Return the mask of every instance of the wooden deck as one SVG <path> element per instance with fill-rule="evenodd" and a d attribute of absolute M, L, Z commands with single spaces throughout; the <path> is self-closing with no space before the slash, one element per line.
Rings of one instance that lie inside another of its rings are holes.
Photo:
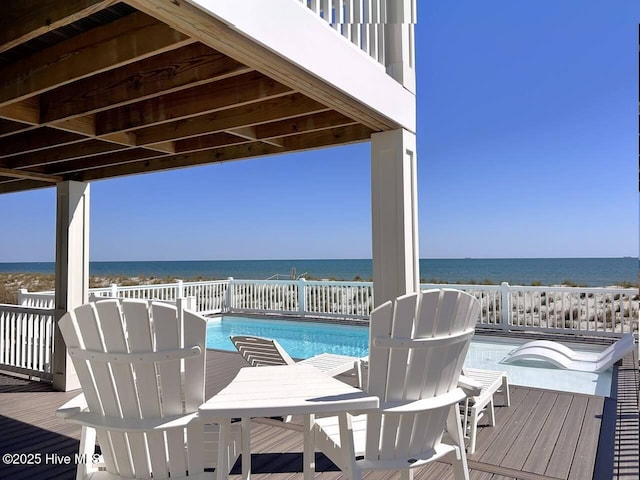
<path fill-rule="evenodd" d="M 501 407 L 501 397 L 497 397 L 496 427 L 480 427 L 477 452 L 468 457 L 472 480 L 624 479 L 637 479 L 639 474 L 638 445 L 638 380 L 637 357 L 629 355 L 617 372 L 618 389 L 611 399 L 513 386 L 511 390 L 512 407 Z M 73 457 L 77 451 L 80 427 L 63 423 L 54 416 L 55 409 L 78 392 L 53 392 L 48 385 L 0 375 L 0 453 L 38 453 Z M 302 436 L 298 430 L 275 427 L 266 422 L 257 421 L 252 433 L 254 476 L 256 480 L 302 480 Z M 207 396 L 213 395 L 229 382 L 244 363 L 239 354 L 209 350 L 208 355 Z M 0 479 L 23 479 L 74 478 L 75 465 L 59 465 L 51 464 L 8 466 L 0 460 Z M 438 463 L 416 471 L 415 480 L 431 478 L 446 480 L 453 478 L 451 468 L 445 464 Z M 323 456 L 318 454 L 318 480 L 336 480 L 343 475 Z M 366 475 L 367 480 L 385 480 L 400 477 L 394 473 L 373 473 Z M 237 468 L 231 473 L 239 473 Z"/>

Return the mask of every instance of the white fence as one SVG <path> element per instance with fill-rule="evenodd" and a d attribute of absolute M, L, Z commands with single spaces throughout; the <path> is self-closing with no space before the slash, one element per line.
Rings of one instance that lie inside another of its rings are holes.
<path fill-rule="evenodd" d="M 638 288 L 599 288 L 532 286 L 512 286 L 504 282 L 502 285 L 462 285 L 422 284 L 421 289 L 451 287 L 472 293 L 480 300 L 482 308 L 478 327 L 508 330 L 531 330 L 578 334 L 619 336 L 627 332 L 638 332 L 639 301 Z M 155 299 L 172 302 L 179 298 L 195 297 L 197 311 L 203 314 L 230 313 L 261 313 L 291 315 L 303 317 L 326 317 L 367 320 L 373 307 L 373 286 L 371 282 L 348 282 L 292 280 L 236 280 L 231 278 L 219 281 L 181 282 L 171 284 L 109 287 L 89 290 L 92 295 L 124 298 Z M 53 308 L 53 292 L 30 293 L 23 290 L 18 294 L 22 307 Z"/>
<path fill-rule="evenodd" d="M 481 318 L 477 328 L 489 328 L 505 330 L 530 330 L 581 335 L 602 336 L 620 336 L 624 333 L 631 332 L 638 333 L 639 308 L 640 299 L 638 289 L 628 288 L 602 288 L 534 286 L 510 286 L 507 282 L 500 285 L 453 285 L 452 287 L 467 291 L 477 297 L 481 303 Z M 422 284 L 421 288 L 437 288 L 443 286 L 435 284 Z"/>
<path fill-rule="evenodd" d="M 347 318 L 364 320 L 368 318 L 373 306 L 373 290 L 371 282 L 349 282 L 307 281 L 303 279 L 293 281 L 265 280 L 229 280 L 229 287 L 228 312 L 293 314 L 299 316 Z"/>
<path fill-rule="evenodd" d="M 0 304 L 0 369 L 16 372 L 26 375 L 47 380 L 52 380 L 53 336 L 54 330 L 53 318 L 54 320 L 53 310 L 42 308 L 26 308 L 21 306 Z"/>
<path fill-rule="evenodd" d="M 219 281 L 187 282 L 179 281 L 175 284 L 124 286 L 90 289 L 90 294 L 97 297 L 116 297 L 174 302 L 178 299 L 194 298 L 196 310 L 203 314 L 232 313 L 250 313 L 288 315 L 294 317 L 334 318 L 367 321 L 373 306 L 373 284 L 369 282 L 349 282 L 290 280 L 238 280 L 230 279 Z M 618 337 L 627 332 L 638 333 L 639 299 L 638 289 L 530 286 L 503 285 L 460 285 L 422 284 L 421 289 L 448 287 L 464 290 L 476 296 L 481 302 L 481 315 L 477 327 L 487 329 L 540 331 L 581 335 Z M 19 293 L 20 306 L 0 305 L 0 369 L 9 369 L 44 378 L 51 378 L 54 292 L 31 293 L 21 289 Z"/>

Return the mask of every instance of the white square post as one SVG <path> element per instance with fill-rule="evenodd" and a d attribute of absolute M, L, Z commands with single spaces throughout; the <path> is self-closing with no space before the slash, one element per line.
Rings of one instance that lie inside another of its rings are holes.
<path fill-rule="evenodd" d="M 55 389 L 65 391 L 81 388 L 79 383 L 65 344 L 56 322 L 68 311 L 86 302 L 88 298 L 89 276 L 89 197 L 90 187 L 88 183 L 71 181 L 57 183 L 56 242 L 55 288 L 55 316 L 56 324 L 54 336 L 53 385 Z"/>
<path fill-rule="evenodd" d="M 419 287 L 419 268 L 417 200 L 416 143 L 415 134 L 402 129 L 373 134 L 371 144 L 372 210 L 372 232 L 374 299 L 376 306 L 402 295 L 417 291 Z"/>

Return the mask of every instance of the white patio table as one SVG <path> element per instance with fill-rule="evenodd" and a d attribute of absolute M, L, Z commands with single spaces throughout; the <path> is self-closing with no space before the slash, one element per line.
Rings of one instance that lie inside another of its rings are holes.
<path fill-rule="evenodd" d="M 242 368 L 237 375 L 224 389 L 200 406 L 199 411 L 203 420 L 220 422 L 220 433 L 217 472 L 217 480 L 226 480 L 230 469 L 223 446 L 230 434 L 230 423 L 232 418 L 242 418 L 242 474 L 244 479 L 250 479 L 251 458 L 250 447 L 251 418 L 296 415 L 304 415 L 304 442 L 303 455 L 305 480 L 313 479 L 315 471 L 315 443 L 311 431 L 312 415 L 337 413 L 346 411 L 376 409 L 379 405 L 378 397 L 367 394 L 336 379 L 309 365 L 282 365 L 284 366 L 252 367 Z"/>

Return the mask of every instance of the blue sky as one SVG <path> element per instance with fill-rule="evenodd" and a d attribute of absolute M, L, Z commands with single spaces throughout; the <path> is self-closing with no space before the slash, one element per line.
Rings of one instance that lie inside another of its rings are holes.
<path fill-rule="evenodd" d="M 417 24 L 419 225 L 421 258 L 595 257 L 638 256 L 638 30 L 640 3 L 636 0 L 514 0 L 476 1 L 419 0 Z M 91 186 L 91 260 L 371 258 L 369 144 L 351 146 L 95 182 Z M 0 196 L 0 261 L 53 261 L 55 254 L 55 190 L 48 189 Z"/>

